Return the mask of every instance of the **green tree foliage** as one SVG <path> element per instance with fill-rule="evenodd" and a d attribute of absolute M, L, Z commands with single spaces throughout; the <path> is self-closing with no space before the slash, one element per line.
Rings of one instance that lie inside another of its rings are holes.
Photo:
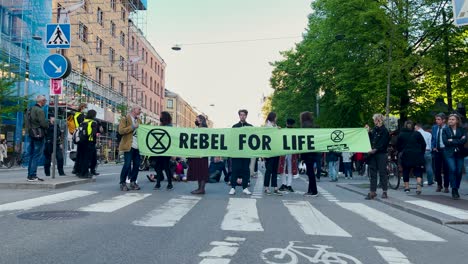
<path fill-rule="evenodd" d="M 271 97 L 271 109 L 278 113 L 279 122 L 290 116 L 297 117 L 302 110 L 316 112 L 317 100 L 320 105 L 320 111 L 316 121 L 321 127 L 357 127 L 369 122 L 373 112 L 385 113 L 387 86 L 390 83 L 390 114 L 399 116 L 403 120 L 412 117 L 420 118 L 430 116 L 436 97 L 446 97 L 446 58 L 444 54 L 449 54 L 450 69 L 454 100 L 466 103 L 467 63 L 467 28 L 454 28 L 448 18 L 444 20 L 442 11 L 446 12 L 447 18 L 451 17 L 451 7 L 448 0 L 396 0 L 392 1 L 366 0 L 317 0 L 312 3 L 312 12 L 309 16 L 309 24 L 303 40 L 292 50 L 282 52 L 283 60 L 272 63 L 274 68 L 270 82 L 275 92 Z"/>
<path fill-rule="evenodd" d="M 17 85 L 19 78 L 15 75 L 11 73 L 11 69 L 10 68 L 3 66 L 8 64 L 0 63 L 0 72 L 1 76 L 0 81 L 0 124 L 2 124 L 3 120 L 12 120 L 16 118 L 16 113 L 24 111 L 27 107 L 27 103 L 28 101 L 27 97 L 22 96 L 18 96 L 18 90 Z"/>

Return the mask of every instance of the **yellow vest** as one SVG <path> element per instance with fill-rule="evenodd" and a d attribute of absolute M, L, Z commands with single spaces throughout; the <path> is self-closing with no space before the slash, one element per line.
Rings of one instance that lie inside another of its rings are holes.
<path fill-rule="evenodd" d="M 80 124 L 79 125 L 78 118 L 82 113 L 80 112 L 75 112 L 74 117 L 75 127 L 78 128 Z"/>
<path fill-rule="evenodd" d="M 88 136 L 88 141 L 93 142 L 91 141 L 95 141 L 94 140 L 92 133 L 92 123 L 95 122 L 94 120 L 90 119 L 84 119 L 83 123 L 84 122 L 87 122 L 87 134 L 89 137 Z"/>

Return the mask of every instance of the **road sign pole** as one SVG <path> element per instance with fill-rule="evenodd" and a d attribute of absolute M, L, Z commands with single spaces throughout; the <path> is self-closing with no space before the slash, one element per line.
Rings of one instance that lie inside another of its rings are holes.
<path fill-rule="evenodd" d="M 58 107 L 58 95 L 54 95 L 54 114 L 55 120 L 53 126 L 54 126 L 53 141 L 52 163 L 52 173 L 51 175 L 52 179 L 55 179 L 56 160 L 57 146 L 57 127 Z"/>

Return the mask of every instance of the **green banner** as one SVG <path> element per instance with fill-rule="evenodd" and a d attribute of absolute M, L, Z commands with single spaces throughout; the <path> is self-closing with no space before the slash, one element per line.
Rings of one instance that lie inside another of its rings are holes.
<path fill-rule="evenodd" d="M 337 151 L 338 152 L 368 152 L 371 148 L 367 131 L 363 128 L 317 129 L 300 129 L 253 127 L 215 129 L 205 128 L 179 128 L 173 127 L 140 125 L 137 132 L 139 150 L 141 155 L 154 156 L 206 157 L 212 156 L 233 157 L 270 157 L 296 153 Z"/>

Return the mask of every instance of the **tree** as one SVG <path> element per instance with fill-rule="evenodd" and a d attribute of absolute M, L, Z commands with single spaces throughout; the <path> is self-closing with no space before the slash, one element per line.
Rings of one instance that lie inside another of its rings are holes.
<path fill-rule="evenodd" d="M 18 91 L 16 85 L 20 80 L 17 75 L 13 74 L 11 69 L 4 66 L 8 64 L 0 62 L 0 73 L 2 77 L 0 79 L 0 126 L 3 122 L 3 120 L 12 120 L 16 119 L 16 113 L 25 111 L 27 108 L 28 98 L 24 96 L 19 96 Z"/>

